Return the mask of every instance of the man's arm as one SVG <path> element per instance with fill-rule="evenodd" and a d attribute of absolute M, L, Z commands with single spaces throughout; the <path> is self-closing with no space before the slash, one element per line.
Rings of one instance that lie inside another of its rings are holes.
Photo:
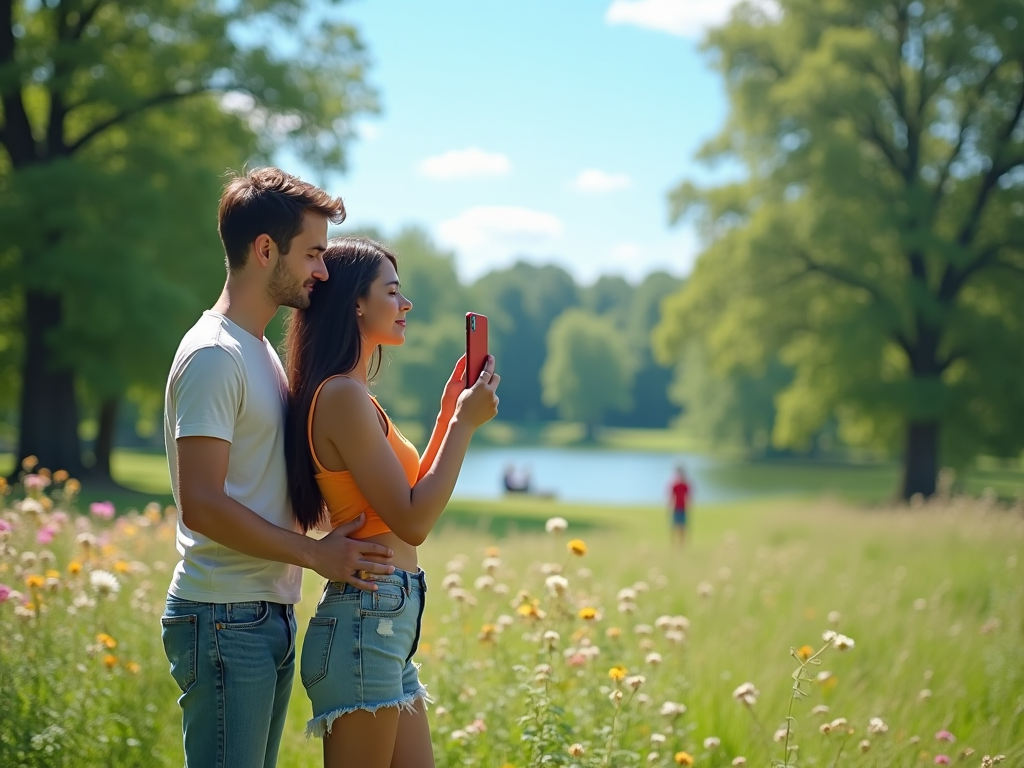
<path fill-rule="evenodd" d="M 375 543 L 349 539 L 346 535 L 360 528 L 365 518 L 361 516 L 318 540 L 275 526 L 224 492 L 231 443 L 215 437 L 192 436 L 177 438 L 178 495 L 183 523 L 190 529 L 234 550 L 253 557 L 296 565 L 313 570 L 330 580 L 346 582 L 361 589 L 376 590 L 375 584 L 357 578 L 355 572 L 361 570 L 377 574 L 391 574 L 394 566 L 371 560 L 367 556 L 384 559 L 394 556 L 392 550 Z"/>

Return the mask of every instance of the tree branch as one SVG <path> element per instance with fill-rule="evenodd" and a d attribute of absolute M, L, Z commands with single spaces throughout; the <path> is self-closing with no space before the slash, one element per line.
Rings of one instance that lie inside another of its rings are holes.
<path fill-rule="evenodd" d="M 100 8 L 104 4 L 104 0 L 95 0 L 91 8 L 86 10 L 80 11 L 79 19 L 76 25 L 72 30 L 70 39 L 75 41 L 80 40 L 82 35 Z"/>
<path fill-rule="evenodd" d="M 208 91 L 208 88 L 198 88 L 187 91 L 181 92 L 167 92 L 159 94 L 144 100 L 130 108 L 126 109 L 111 117 L 96 124 L 77 139 L 66 147 L 66 154 L 71 155 L 78 151 L 90 141 L 112 127 L 152 107 L 176 101 Z"/>
<path fill-rule="evenodd" d="M 21 93 L 21 85 L 18 79 L 12 79 L 11 84 L 0 95 L 3 107 L 4 122 L 0 127 L 0 141 L 6 148 L 15 169 L 32 164 L 38 159 L 37 149 L 31 126 Z M 16 40 L 13 29 L 13 0 L 0 0 L 0 68 L 15 68 Z"/>

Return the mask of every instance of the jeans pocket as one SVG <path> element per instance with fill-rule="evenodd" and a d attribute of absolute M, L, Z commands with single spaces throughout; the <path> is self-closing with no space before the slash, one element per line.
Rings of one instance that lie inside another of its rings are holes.
<path fill-rule="evenodd" d="M 218 618 L 217 623 L 217 629 L 242 630 L 254 628 L 261 625 L 267 620 L 270 611 L 268 601 L 252 601 L 248 602 L 228 603 L 217 607 Z"/>
<path fill-rule="evenodd" d="M 166 616 L 161 617 L 162 639 L 166 655 L 170 663 L 170 673 L 184 695 L 196 681 L 197 671 L 197 630 L 198 616 L 194 614 Z"/>
<path fill-rule="evenodd" d="M 333 617 L 314 617 L 310 619 L 303 643 L 300 664 L 300 678 L 303 685 L 307 689 L 324 678 L 328 671 L 329 661 L 337 620 Z"/>
<path fill-rule="evenodd" d="M 360 594 L 360 611 L 363 616 L 396 617 L 404 611 L 407 600 L 407 594 L 404 588 L 400 585 L 383 582 L 378 584 L 378 589 L 374 591 L 365 591 Z"/>

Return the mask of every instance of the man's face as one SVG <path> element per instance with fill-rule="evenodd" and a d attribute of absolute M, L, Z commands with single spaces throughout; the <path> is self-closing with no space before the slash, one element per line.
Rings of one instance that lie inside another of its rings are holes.
<path fill-rule="evenodd" d="M 328 221 L 324 216 L 306 211 L 303 218 L 303 229 L 292 240 L 287 254 L 279 254 L 267 286 L 267 297 L 278 305 L 301 309 L 307 308 L 310 303 L 310 295 L 317 282 L 328 279 L 328 272 L 322 256 L 327 246 Z"/>

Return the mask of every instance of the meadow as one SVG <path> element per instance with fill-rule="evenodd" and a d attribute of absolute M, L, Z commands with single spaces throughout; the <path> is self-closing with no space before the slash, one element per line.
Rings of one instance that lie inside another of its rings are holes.
<path fill-rule="evenodd" d="M 586 507 L 531 500 L 454 504 L 421 551 L 430 586 L 418 662 L 433 699 L 430 715 L 438 766 L 869 766 L 1024 764 L 1024 513 L 988 497 L 949 497 L 906 509 L 859 506 L 820 499 L 795 499 L 698 509 L 685 548 L 673 547 L 661 509 Z M 180 719 L 159 636 L 159 618 L 174 553 L 174 509 L 155 504 L 132 510 L 84 500 L 74 480 L 36 471 L 15 488 L 3 487 L 0 530 L 0 766 L 181 765 Z M 286 768 L 319 764 L 319 743 L 302 735 L 310 707 L 297 679 L 279 765 Z M 300 639 L 323 584 L 316 574 L 307 574 L 299 613 Z"/>

